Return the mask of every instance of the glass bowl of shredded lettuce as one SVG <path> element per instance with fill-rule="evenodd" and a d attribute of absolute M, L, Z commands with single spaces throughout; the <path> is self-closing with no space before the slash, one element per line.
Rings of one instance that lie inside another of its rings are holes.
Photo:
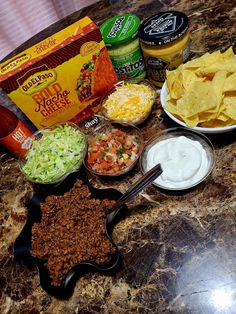
<path fill-rule="evenodd" d="M 64 180 L 67 176 L 73 172 L 78 171 L 82 164 L 87 150 L 87 146 L 85 134 L 74 123 L 67 122 L 65 123 L 57 124 L 51 127 L 44 128 L 39 130 L 33 134 L 29 147 L 26 153 L 19 158 L 19 165 L 22 172 L 26 177 L 26 178 L 32 182 L 40 184 L 55 184 Z"/>

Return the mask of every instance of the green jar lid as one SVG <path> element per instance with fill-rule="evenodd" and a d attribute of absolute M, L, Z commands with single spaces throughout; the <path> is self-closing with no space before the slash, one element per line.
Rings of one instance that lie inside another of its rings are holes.
<path fill-rule="evenodd" d="M 117 15 L 107 20 L 101 25 L 100 30 L 104 41 L 106 46 L 113 46 L 122 44 L 137 36 L 139 27 L 140 25 L 140 20 L 136 15 L 128 13 L 124 13 L 124 14 Z"/>

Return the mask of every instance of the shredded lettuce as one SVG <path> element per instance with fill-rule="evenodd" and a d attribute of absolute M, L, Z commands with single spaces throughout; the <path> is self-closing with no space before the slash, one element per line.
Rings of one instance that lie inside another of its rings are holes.
<path fill-rule="evenodd" d="M 86 149 L 86 142 L 84 134 L 79 130 L 68 124 L 63 125 L 58 125 L 55 129 L 51 130 L 42 131 L 42 137 L 38 140 L 33 141 L 32 146 L 26 156 L 26 161 L 22 168 L 23 172 L 30 178 L 35 181 L 41 183 L 46 183 L 55 182 L 66 174 L 80 167 L 83 161 L 84 154 Z"/>

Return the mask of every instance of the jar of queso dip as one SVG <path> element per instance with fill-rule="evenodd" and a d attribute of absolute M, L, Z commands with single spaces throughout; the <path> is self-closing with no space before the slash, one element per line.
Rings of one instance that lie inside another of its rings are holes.
<path fill-rule="evenodd" d="M 166 77 L 166 70 L 172 70 L 177 68 L 177 67 L 188 59 L 190 52 L 190 42 L 188 18 L 184 13 L 176 11 L 166 11 L 154 15 L 145 20 L 141 25 L 138 32 L 140 40 L 148 76 L 149 80 L 158 87 L 162 86 Z"/>
<path fill-rule="evenodd" d="M 127 80 L 138 81 L 144 78 L 146 75 L 144 62 L 138 36 L 138 31 L 141 22 L 137 16 L 129 13 L 125 13 L 113 17 L 107 20 L 101 25 L 100 30 L 107 49 L 113 65 L 119 80 Z"/>

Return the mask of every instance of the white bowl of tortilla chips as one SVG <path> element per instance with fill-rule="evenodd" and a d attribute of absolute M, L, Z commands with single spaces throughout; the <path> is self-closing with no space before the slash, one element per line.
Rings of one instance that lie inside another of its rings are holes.
<path fill-rule="evenodd" d="M 236 58 L 231 47 L 226 52 L 222 53 L 219 50 L 212 53 L 207 53 L 200 57 L 181 65 L 175 70 L 171 71 L 167 71 L 167 78 L 161 90 L 161 103 L 166 114 L 177 123 L 183 126 L 205 133 L 221 133 L 230 131 L 236 128 Z"/>

